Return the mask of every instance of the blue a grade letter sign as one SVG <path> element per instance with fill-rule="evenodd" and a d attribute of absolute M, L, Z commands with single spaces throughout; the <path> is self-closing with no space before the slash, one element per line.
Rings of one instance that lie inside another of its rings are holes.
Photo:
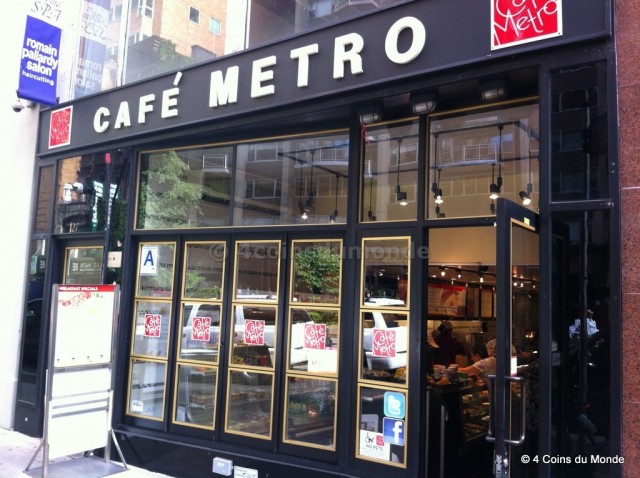
<path fill-rule="evenodd" d="M 33 17 L 27 16 L 24 41 L 21 57 L 21 67 L 18 91 L 18 97 L 46 105 L 57 105 L 56 92 L 57 75 L 59 60 L 59 51 L 61 35 L 61 29 L 48 23 Z"/>

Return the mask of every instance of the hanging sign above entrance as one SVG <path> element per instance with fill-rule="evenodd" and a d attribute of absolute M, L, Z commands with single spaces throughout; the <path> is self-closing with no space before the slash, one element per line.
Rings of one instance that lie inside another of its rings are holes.
<path fill-rule="evenodd" d="M 492 50 L 513 46 L 562 35 L 562 0 L 491 0 Z"/>
<path fill-rule="evenodd" d="M 18 97 L 46 105 L 57 105 L 56 92 L 57 75 L 59 60 L 59 51 L 61 36 L 61 29 L 35 17 L 27 16 L 24 40 L 21 56 L 20 76 L 18 90 Z"/>

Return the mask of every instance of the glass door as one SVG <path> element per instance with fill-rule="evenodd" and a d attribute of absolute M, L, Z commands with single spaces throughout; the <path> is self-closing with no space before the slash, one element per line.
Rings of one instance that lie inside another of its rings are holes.
<path fill-rule="evenodd" d="M 487 439 L 494 444 L 494 473 L 497 478 L 537 476 L 537 411 L 539 378 L 538 373 L 539 351 L 538 343 L 539 329 L 539 237 L 537 231 L 537 214 L 505 199 L 498 199 L 497 204 L 496 230 L 497 272 L 496 286 L 498 290 L 496 309 L 497 316 L 496 339 L 496 370 L 490 381 L 490 419 Z"/>
<path fill-rule="evenodd" d="M 494 217 L 429 229 L 429 259 L 427 284 L 428 402 L 428 476 L 493 478 L 514 476 L 521 477 L 537 476 L 537 465 L 533 459 L 537 451 L 536 421 L 539 306 L 539 252 L 535 213 L 506 199 L 498 199 Z M 525 455 L 532 457 L 528 463 Z"/>

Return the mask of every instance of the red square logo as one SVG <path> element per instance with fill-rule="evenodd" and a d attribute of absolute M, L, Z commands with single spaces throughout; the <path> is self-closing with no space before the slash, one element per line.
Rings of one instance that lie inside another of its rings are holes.
<path fill-rule="evenodd" d="M 161 323 L 161 315 L 157 314 L 146 314 L 145 319 L 144 336 L 149 337 L 160 337 Z"/>
<path fill-rule="evenodd" d="M 372 337 L 372 355 L 376 357 L 396 357 L 396 332 L 392 329 L 375 329 L 374 327 Z"/>
<path fill-rule="evenodd" d="M 72 106 L 68 106 L 51 112 L 50 116 L 49 139 L 49 148 L 53 148 L 70 144 L 71 140 Z"/>
<path fill-rule="evenodd" d="M 193 322 L 191 333 L 191 340 L 209 342 L 210 336 L 211 317 L 194 317 Z"/>
<path fill-rule="evenodd" d="M 492 37 L 491 46 L 493 50 L 562 35 L 562 0 L 491 0 L 491 25 Z"/>
<path fill-rule="evenodd" d="M 244 339 L 244 343 L 252 345 L 264 345 L 264 341 L 265 321 L 261 320 L 245 320 Z"/>
<path fill-rule="evenodd" d="M 321 350 L 325 349 L 326 337 L 326 324 L 306 323 L 304 331 L 304 347 L 307 349 L 317 349 Z"/>

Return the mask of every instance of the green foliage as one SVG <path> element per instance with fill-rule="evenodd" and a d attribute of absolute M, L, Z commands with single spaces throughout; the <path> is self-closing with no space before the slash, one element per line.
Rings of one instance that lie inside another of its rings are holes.
<path fill-rule="evenodd" d="M 189 225 L 189 212 L 193 211 L 197 214 L 201 213 L 200 204 L 203 192 L 203 185 L 190 183 L 186 180 L 189 167 L 173 150 L 154 154 L 144 162 L 141 176 L 139 218 L 138 223 L 139 227 L 152 228 L 179 227 Z"/>
<path fill-rule="evenodd" d="M 329 247 L 325 245 L 315 245 L 296 252 L 295 257 L 294 269 L 295 279 L 295 290 L 298 292 L 308 292 L 312 294 L 319 294 L 331 296 L 337 298 L 339 289 L 340 254 Z"/>

